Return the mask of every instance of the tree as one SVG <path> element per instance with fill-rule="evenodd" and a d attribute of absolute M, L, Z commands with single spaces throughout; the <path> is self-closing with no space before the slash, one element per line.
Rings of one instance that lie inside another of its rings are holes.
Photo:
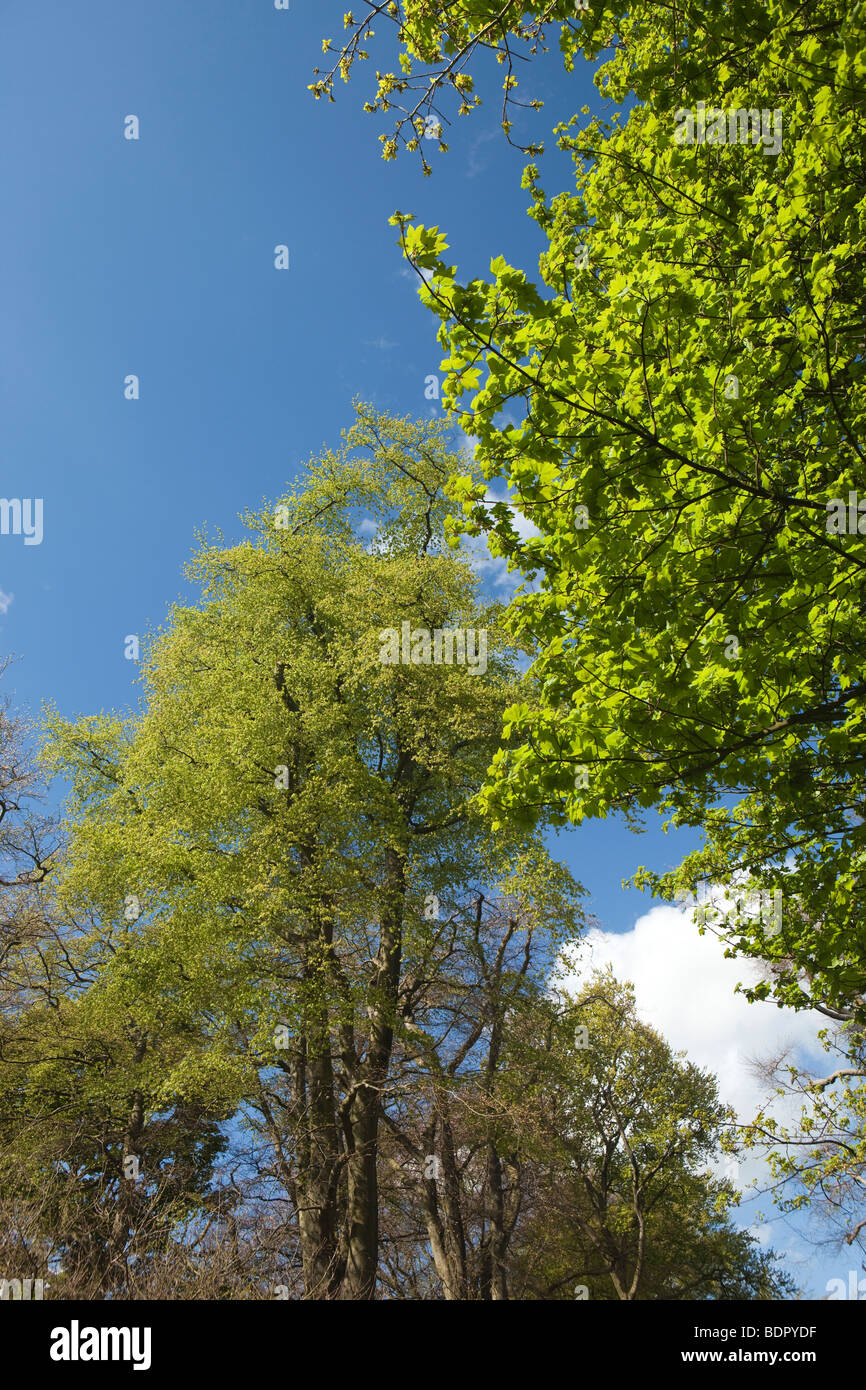
<path fill-rule="evenodd" d="M 191 1100 L 166 1096 L 161 1083 L 174 1062 L 190 1052 L 191 1040 L 183 1036 L 145 1037 L 128 1017 L 110 1025 L 95 996 L 59 997 L 37 1006 L 3 1024 L 0 1041 L 0 1266 L 14 1278 L 41 1278 L 51 1285 L 51 1296 L 77 1299 L 176 1296 L 178 1271 L 188 1280 L 195 1252 L 194 1238 L 220 1210 L 212 1188 L 215 1160 L 227 1144 L 219 1123 L 224 1118 Z"/>
<path fill-rule="evenodd" d="M 525 1204 L 530 1158 L 523 1136 L 547 1061 L 541 1048 L 534 1055 L 522 1052 L 519 1040 L 527 1027 L 551 1020 L 543 1004 L 544 985 L 551 966 L 549 917 L 558 910 L 555 893 L 527 902 L 514 896 L 489 899 L 479 893 L 465 907 L 468 930 L 458 931 L 455 913 L 441 925 L 435 970 L 428 967 L 412 987 L 411 1032 L 401 1045 L 396 1063 L 400 1078 L 385 1111 L 388 1143 L 382 1151 L 391 1176 L 384 1182 L 386 1246 L 392 1280 L 426 1298 L 437 1286 L 445 1300 L 503 1301 L 511 1297 L 512 1247 Z M 419 1228 L 430 1256 L 418 1258 Z"/>
<path fill-rule="evenodd" d="M 62 845 L 58 828 L 42 807 L 46 789 L 31 746 L 32 732 L 25 720 L 12 712 L 8 699 L 0 707 L 0 1019 L 36 999 L 51 996 L 51 985 L 37 949 L 52 937 L 55 926 L 47 913 L 43 888 Z M 0 662 L 0 675 L 4 672 L 9 662 Z"/>
<path fill-rule="evenodd" d="M 790 1059 L 787 1051 L 758 1065 L 761 1076 L 772 1085 L 773 1097 L 786 1097 L 799 1103 L 799 1113 L 791 1123 L 779 1118 L 769 1101 L 740 1135 L 744 1145 L 764 1155 L 771 1170 L 773 1198 L 782 1211 L 789 1212 L 808 1207 L 826 1234 L 822 1239 L 866 1252 L 866 1209 L 863 1194 L 866 1174 L 866 1043 L 862 1030 L 849 1021 L 819 1034 L 824 1049 L 834 1062 L 823 1076 L 799 1066 Z"/>
<path fill-rule="evenodd" d="M 113 942 L 64 911 L 53 890 L 65 850 L 61 829 L 42 809 L 46 788 L 32 748 L 32 730 L 5 705 L 0 716 L 0 1128 L 0 1278 L 42 1279 L 57 1297 L 124 1297 L 153 1285 L 178 1252 L 177 1228 L 208 1208 L 214 1159 L 226 1144 L 216 1116 L 178 1098 L 164 1099 L 146 1126 L 143 1117 L 172 1056 L 190 1051 L 190 1038 L 164 1032 L 157 1042 L 139 1029 L 133 1016 L 113 1016 L 94 1006 L 90 991 L 112 957 Z"/>
<path fill-rule="evenodd" d="M 863 519 L 859 499 L 864 411 L 863 284 L 864 19 L 860 9 L 825 0 L 806 7 L 784 0 L 749 5 L 691 0 L 672 8 L 650 3 L 535 6 L 472 4 L 375 6 L 400 25 L 401 69 L 422 80 L 432 68 L 432 100 L 486 47 L 506 62 L 514 45 L 534 48 L 553 25 L 567 65 L 614 50 L 594 76 L 600 91 L 617 102 L 635 101 L 626 121 L 564 114 L 557 137 L 575 165 L 575 191 L 547 197 L 533 163 L 524 178 L 545 244 L 538 283 L 497 257 L 490 278 L 462 285 L 442 258 L 446 237 L 397 213 L 404 251 L 423 279 L 419 294 L 441 321 L 448 376 L 442 402 L 478 440 L 477 469 L 452 485 L 470 529 L 486 531 L 492 548 L 538 585 L 519 596 L 504 622 L 515 639 L 533 645 L 538 692 L 510 707 L 485 804 L 500 819 L 542 806 L 573 821 L 659 806 L 678 825 L 703 826 L 707 843 L 673 875 L 642 871 L 637 882 L 669 897 L 704 880 L 728 886 L 744 874 L 752 890 L 784 893 L 782 931 L 748 917 L 727 934 L 732 949 L 772 960 L 775 969 L 752 994 L 863 1021 L 866 977 L 862 915 L 854 892 L 864 855 Z M 488 482 L 505 477 L 516 509 L 534 522 L 538 536 L 520 539 L 509 504 L 487 497 Z M 351 38 L 341 57 L 346 77 L 354 56 Z"/>
<path fill-rule="evenodd" d="M 294 493 L 248 520 L 255 538 L 232 547 L 205 543 L 190 568 L 204 591 L 201 605 L 173 608 L 167 629 L 151 641 L 144 666 L 148 700 L 138 718 L 50 719 L 49 765 L 72 780 L 68 853 L 58 874 L 58 902 L 111 943 L 112 960 L 88 992 L 94 1019 L 133 1018 L 139 1035 L 154 1039 L 188 1035 L 189 1047 L 169 1056 L 144 1110 L 146 1126 L 167 1096 L 217 1112 L 239 1109 L 272 1156 L 266 1181 L 292 1214 L 282 1238 L 289 1268 L 298 1250 L 306 1298 L 371 1298 L 375 1291 L 379 1247 L 378 1144 L 396 1042 L 410 1026 L 413 981 L 435 968 L 440 910 L 447 916 L 469 891 L 504 883 L 549 911 L 551 926 L 568 937 L 578 928 L 577 886 L 549 861 L 536 832 L 492 831 L 472 804 L 500 740 L 503 710 L 521 686 L 516 657 L 498 635 L 498 608 L 480 605 L 470 567 L 444 547 L 445 481 L 456 465 L 441 424 L 415 425 L 360 409 L 342 450 L 323 454 Z M 355 530 L 362 519 L 373 525 L 373 540 L 365 545 Z M 470 929 L 458 911 L 456 929 Z"/>
<path fill-rule="evenodd" d="M 639 1019 L 632 987 L 619 983 L 609 972 L 595 972 L 556 1020 L 555 1068 L 538 1111 L 540 1158 L 529 1219 L 522 1224 L 514 1284 L 522 1297 L 638 1300 L 775 1299 L 793 1296 L 793 1285 L 772 1254 L 762 1253 L 752 1238 L 732 1225 L 731 1213 L 738 1195 L 728 1181 L 714 1178 L 705 1166 L 716 1158 L 733 1119 L 731 1109 L 719 1102 L 716 1079 L 673 1052 L 657 1032 Z"/>
<path fill-rule="evenodd" d="M 771 1299 L 793 1297 L 794 1286 L 777 1261 L 733 1224 L 734 1187 L 706 1171 L 732 1124 L 731 1112 L 719 1102 L 715 1079 L 673 1053 L 659 1034 L 638 1020 L 633 992 L 606 973 L 595 973 L 574 999 L 550 994 L 548 972 L 534 955 L 532 937 L 511 904 L 478 905 L 477 952 L 454 964 L 447 993 L 439 993 L 436 1027 L 419 1029 L 419 1050 L 396 1061 L 401 1078 L 386 1113 L 387 1136 L 381 1155 L 393 1172 L 382 1179 L 385 1282 L 396 1296 L 472 1300 L 598 1299 L 615 1300 Z"/>

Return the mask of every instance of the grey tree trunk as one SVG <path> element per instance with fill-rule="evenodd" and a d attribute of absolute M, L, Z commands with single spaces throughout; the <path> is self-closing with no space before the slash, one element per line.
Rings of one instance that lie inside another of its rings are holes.
<path fill-rule="evenodd" d="M 395 848 L 389 848 L 385 854 L 385 875 L 379 944 L 369 992 L 370 1033 L 366 1056 L 359 1065 L 348 1110 L 349 1161 L 345 1241 L 345 1271 L 340 1296 L 345 1299 L 373 1299 L 375 1294 L 379 1233 L 377 1157 L 382 1098 L 390 1067 L 401 965 L 403 911 L 405 887 L 405 859 Z"/>

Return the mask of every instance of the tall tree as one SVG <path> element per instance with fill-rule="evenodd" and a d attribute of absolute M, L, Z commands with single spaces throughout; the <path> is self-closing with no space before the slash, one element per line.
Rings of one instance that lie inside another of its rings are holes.
<path fill-rule="evenodd" d="M 306 1298 L 373 1298 L 378 1262 L 378 1141 L 395 1044 L 412 1006 L 407 977 L 429 961 L 437 916 L 460 893 L 514 876 L 513 862 L 525 864 L 524 888 L 544 881 L 548 860 L 536 833 L 492 832 L 473 802 L 500 741 L 503 711 L 520 687 L 517 658 L 497 632 L 498 610 L 479 604 L 471 568 L 444 545 L 445 481 L 456 465 L 441 424 L 414 425 L 362 409 L 341 450 L 323 455 L 292 494 L 249 520 L 254 538 L 233 547 L 205 543 L 190 569 L 204 591 L 201 605 L 173 609 L 168 627 L 151 642 L 145 664 L 146 706 L 135 720 L 101 717 L 72 723 L 52 717 L 49 763 L 73 779 L 69 849 L 57 884 L 66 911 L 92 917 L 112 938 L 113 962 L 90 990 L 93 1010 L 129 1014 L 147 1037 L 190 1028 L 196 1038 L 185 1054 L 169 1061 L 158 1092 L 216 1108 L 244 1104 L 275 1153 L 275 1178 L 289 1200 Z M 574 934 L 577 889 L 564 888 L 558 925 Z"/>
<path fill-rule="evenodd" d="M 542 576 L 514 604 L 505 623 L 516 639 L 534 644 L 537 693 L 509 708 L 505 731 L 518 745 L 499 752 L 486 803 L 500 817 L 543 805 L 574 821 L 658 805 L 675 823 L 703 827 L 707 844 L 674 875 L 645 872 L 637 880 L 667 897 L 704 879 L 729 885 L 743 871 L 756 889 L 785 895 L 781 931 L 745 917 L 728 936 L 733 948 L 772 959 L 775 969 L 756 993 L 864 1021 L 866 949 L 854 885 L 864 857 L 864 558 L 861 501 L 866 360 L 860 309 L 864 299 L 864 14 L 841 0 L 653 3 L 434 4 L 367 6 L 399 26 L 400 75 L 384 73 L 373 108 L 406 103 L 405 84 L 429 82 L 420 110 L 397 111 L 407 140 L 430 103 L 471 87 L 471 68 L 483 49 L 507 64 L 506 96 L 514 89 L 513 62 L 557 35 L 566 65 L 604 55 L 594 77 L 603 96 L 631 105 L 626 120 L 562 111 L 558 144 L 574 158 L 575 190 L 547 196 L 535 163 L 524 174 L 545 245 L 537 282 L 499 256 L 489 278 L 461 284 L 443 258 L 445 236 L 397 214 L 404 251 L 423 279 L 420 296 L 441 320 L 448 375 L 444 402 L 479 441 L 477 473 L 453 485 L 467 519 L 528 578 Z M 494 477 L 508 479 L 514 504 L 538 532 L 521 537 L 509 505 L 486 496 Z M 369 16 L 352 30 L 340 58 L 343 77 L 362 53 Z"/>

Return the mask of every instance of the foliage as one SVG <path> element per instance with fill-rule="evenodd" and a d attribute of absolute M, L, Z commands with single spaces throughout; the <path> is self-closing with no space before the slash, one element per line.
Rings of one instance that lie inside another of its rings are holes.
<path fill-rule="evenodd" d="M 144 664 L 147 703 L 138 717 L 50 718 L 46 764 L 70 778 L 69 848 L 55 877 L 56 900 L 71 919 L 88 919 L 110 961 L 88 988 L 86 1008 L 97 1028 L 128 1016 L 156 1062 L 151 1084 L 142 1088 L 146 1133 L 160 1110 L 178 1101 L 219 1114 L 239 1109 L 276 1156 L 270 1179 L 293 1211 L 307 1297 L 371 1297 L 375 1282 L 378 1238 L 377 1143 L 395 1043 L 409 1025 L 413 996 L 408 981 L 437 972 L 441 912 L 450 932 L 466 930 L 465 896 L 489 886 L 517 896 L 550 944 L 575 934 L 580 888 L 545 853 L 538 833 L 493 832 L 473 803 L 501 736 L 502 713 L 521 685 L 517 656 L 497 633 L 498 608 L 479 604 L 472 570 L 444 544 L 444 483 L 456 464 L 440 425 L 414 425 L 361 408 L 342 449 L 315 461 L 301 486 L 248 520 L 254 537 L 235 546 L 204 542 L 189 571 L 202 587 L 202 604 L 173 608 L 166 630 L 153 636 Z M 474 631 L 485 662 L 384 662 L 382 635 L 406 622 L 414 629 Z"/>
<path fill-rule="evenodd" d="M 772 960 L 772 976 L 750 993 L 800 1007 L 808 1003 L 863 1020 L 866 940 L 854 889 L 863 857 L 863 550 L 856 493 L 863 463 L 864 21 L 860 6 L 768 0 L 758 6 L 693 0 L 673 8 L 647 3 L 599 5 L 576 18 L 572 6 L 404 5 L 394 17 L 408 56 L 432 63 L 459 51 L 465 65 L 484 47 L 534 41 L 540 26 L 559 21 L 565 62 L 604 55 L 594 79 L 605 98 L 635 103 L 626 120 L 567 113 L 556 131 L 575 168 L 575 190 L 547 197 L 537 164 L 525 170 L 532 212 L 546 241 L 536 282 L 498 256 L 488 279 L 459 284 L 443 233 L 396 214 L 405 253 L 424 278 L 419 294 L 441 321 L 448 376 L 444 400 L 477 441 L 477 471 L 453 482 L 466 521 L 531 581 L 505 619 L 515 639 L 533 645 L 539 694 L 510 706 L 504 727 L 511 742 L 496 755 L 484 802 L 498 819 L 543 806 L 572 821 L 659 806 L 677 824 L 704 827 L 707 843 L 672 875 L 643 870 L 637 882 L 664 895 L 745 875 L 753 888 L 785 894 L 784 929 L 774 934 L 749 921 L 728 935 L 732 948 Z M 488 480 L 507 478 L 516 510 L 533 522 L 538 535 L 521 539 L 508 503 L 489 503 Z M 698 101 L 726 114 L 721 125 L 707 112 L 706 140 L 698 140 Z M 693 144 L 681 139 L 686 111 L 694 114 Z"/>

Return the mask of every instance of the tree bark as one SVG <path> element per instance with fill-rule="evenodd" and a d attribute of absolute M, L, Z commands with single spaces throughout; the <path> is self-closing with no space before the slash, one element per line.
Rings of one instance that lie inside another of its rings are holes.
<path fill-rule="evenodd" d="M 401 964 L 403 908 L 405 888 L 405 859 L 397 849 L 386 849 L 380 938 L 369 995 L 370 1035 L 365 1059 L 360 1062 L 348 1109 L 347 1127 L 350 1146 L 346 1222 L 346 1258 L 341 1297 L 345 1299 L 374 1299 L 375 1293 L 379 1231 L 377 1155 L 382 1098 L 390 1067 Z"/>

